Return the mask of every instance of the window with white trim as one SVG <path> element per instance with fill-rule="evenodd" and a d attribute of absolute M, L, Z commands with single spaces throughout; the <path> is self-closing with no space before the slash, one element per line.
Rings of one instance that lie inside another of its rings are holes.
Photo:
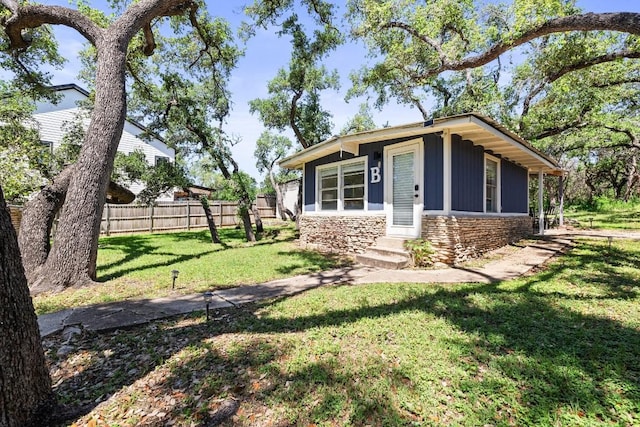
<path fill-rule="evenodd" d="M 338 206 L 338 168 L 336 167 L 326 169 L 322 169 L 319 174 L 320 178 L 319 183 L 320 207 L 321 210 L 337 210 Z"/>
<path fill-rule="evenodd" d="M 485 212 L 492 212 L 496 213 L 499 212 L 499 188 L 498 184 L 499 180 L 499 163 L 497 159 L 487 156 L 485 158 Z"/>
<path fill-rule="evenodd" d="M 322 166 L 318 167 L 317 175 L 318 179 L 318 204 L 321 211 L 364 210 L 366 197 L 366 164 L 364 159 L 353 161 L 351 160 L 328 166 Z"/>

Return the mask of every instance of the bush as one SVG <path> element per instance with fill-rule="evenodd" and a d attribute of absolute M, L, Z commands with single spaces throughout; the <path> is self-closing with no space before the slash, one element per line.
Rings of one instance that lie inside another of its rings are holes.
<path fill-rule="evenodd" d="M 436 252 L 428 240 L 420 239 L 406 241 L 404 244 L 405 249 L 410 253 L 414 267 L 424 267 L 431 266 L 433 263 L 430 256 Z"/>

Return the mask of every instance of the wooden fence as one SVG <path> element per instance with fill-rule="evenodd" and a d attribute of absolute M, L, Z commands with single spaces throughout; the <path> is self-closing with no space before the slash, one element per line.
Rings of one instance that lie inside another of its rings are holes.
<path fill-rule="evenodd" d="M 188 230 L 208 227 L 205 214 L 200 201 L 190 201 L 168 202 L 158 202 L 152 206 L 105 204 L 102 215 L 101 234 L 107 234 L 163 231 L 178 230 Z M 238 203 L 223 201 L 210 201 L 210 208 L 217 227 L 237 226 L 241 222 L 238 213 Z M 256 205 L 262 219 L 276 218 L 275 197 L 269 196 L 257 196 Z M 22 207 L 17 206 L 10 206 L 12 221 L 17 231 L 19 228 Z M 250 217 L 254 220 L 253 213 Z"/>
<path fill-rule="evenodd" d="M 163 231 L 178 230 L 188 230 L 208 227 L 204 211 L 199 201 L 184 201 L 180 202 L 159 202 L 150 206 L 106 204 L 103 212 L 101 226 L 101 234 L 107 234 Z M 238 203 L 225 201 L 210 201 L 209 204 L 216 226 L 223 227 L 240 225 L 240 220 L 238 213 Z M 276 218 L 275 198 L 268 196 L 258 196 L 255 204 L 262 219 Z M 250 217 L 254 220 L 253 213 Z"/>

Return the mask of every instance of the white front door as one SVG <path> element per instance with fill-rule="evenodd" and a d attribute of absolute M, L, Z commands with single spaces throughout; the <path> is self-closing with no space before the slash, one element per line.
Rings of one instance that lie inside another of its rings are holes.
<path fill-rule="evenodd" d="M 387 235 L 411 238 L 419 237 L 421 230 L 421 220 L 423 209 L 422 159 L 421 140 L 415 141 L 385 147 L 385 207 L 387 214 Z"/>

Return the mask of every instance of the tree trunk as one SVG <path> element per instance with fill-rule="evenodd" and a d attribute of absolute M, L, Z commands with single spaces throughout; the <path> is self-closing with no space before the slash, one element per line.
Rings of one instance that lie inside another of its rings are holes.
<path fill-rule="evenodd" d="M 61 173 L 57 175 L 52 183 L 46 186 L 32 199 L 25 204 L 21 225 L 21 230 L 18 238 L 22 259 L 28 282 L 31 283 L 37 269 L 45 263 L 50 250 L 50 239 L 53 222 L 56 214 L 64 202 L 73 172 L 73 166 L 64 169 Z"/>
<path fill-rule="evenodd" d="M 42 348 L 37 321 L 21 261 L 17 238 L 3 194 L 0 187 L 0 326 L 0 390 L 0 427 L 18 427 L 35 424 L 34 419 L 39 409 L 45 404 L 50 402 L 51 394 L 51 383 Z"/>
<path fill-rule="evenodd" d="M 247 241 L 251 242 L 255 242 L 256 240 L 255 236 L 253 232 L 249 210 L 246 208 L 241 207 L 241 203 L 239 206 L 240 211 L 240 215 L 242 220 Z"/>
<path fill-rule="evenodd" d="M 216 243 L 220 244 L 222 243 L 219 237 L 212 213 L 211 214 L 210 206 L 206 197 L 202 196 L 200 199 L 201 204 L 205 213 L 209 230 L 211 235 L 212 243 Z"/>
<path fill-rule="evenodd" d="M 634 188 L 636 184 L 640 179 L 640 175 L 638 171 L 637 164 L 637 158 L 634 154 L 628 167 L 628 172 L 625 192 L 624 197 L 624 201 L 628 202 L 631 197 Z"/>
<path fill-rule="evenodd" d="M 125 82 L 125 63 L 127 46 L 125 42 L 115 37 L 116 31 L 105 35 L 97 47 L 96 93 L 93 112 L 67 194 L 67 198 L 61 212 L 56 238 L 46 262 L 35 276 L 31 291 L 35 293 L 45 290 L 60 290 L 72 285 L 81 285 L 89 283 L 96 279 L 96 267 L 97 249 L 102 211 L 117 149 L 122 132 L 126 113 Z"/>
<path fill-rule="evenodd" d="M 296 230 L 300 230 L 300 218 L 302 214 L 302 206 L 303 201 L 302 199 L 303 189 L 302 178 L 301 178 L 298 183 L 298 187 L 297 202 L 295 216 Z"/>
<path fill-rule="evenodd" d="M 254 202 L 251 206 L 252 212 L 254 216 L 254 221 L 256 225 L 256 233 L 263 233 L 264 229 L 259 210 Z"/>
<path fill-rule="evenodd" d="M 283 201 L 283 197 L 281 189 L 276 181 L 271 168 L 268 172 L 269 179 L 276 194 L 276 201 L 277 209 L 280 214 L 282 220 L 285 221 L 287 220 L 287 214 L 284 207 Z"/>

